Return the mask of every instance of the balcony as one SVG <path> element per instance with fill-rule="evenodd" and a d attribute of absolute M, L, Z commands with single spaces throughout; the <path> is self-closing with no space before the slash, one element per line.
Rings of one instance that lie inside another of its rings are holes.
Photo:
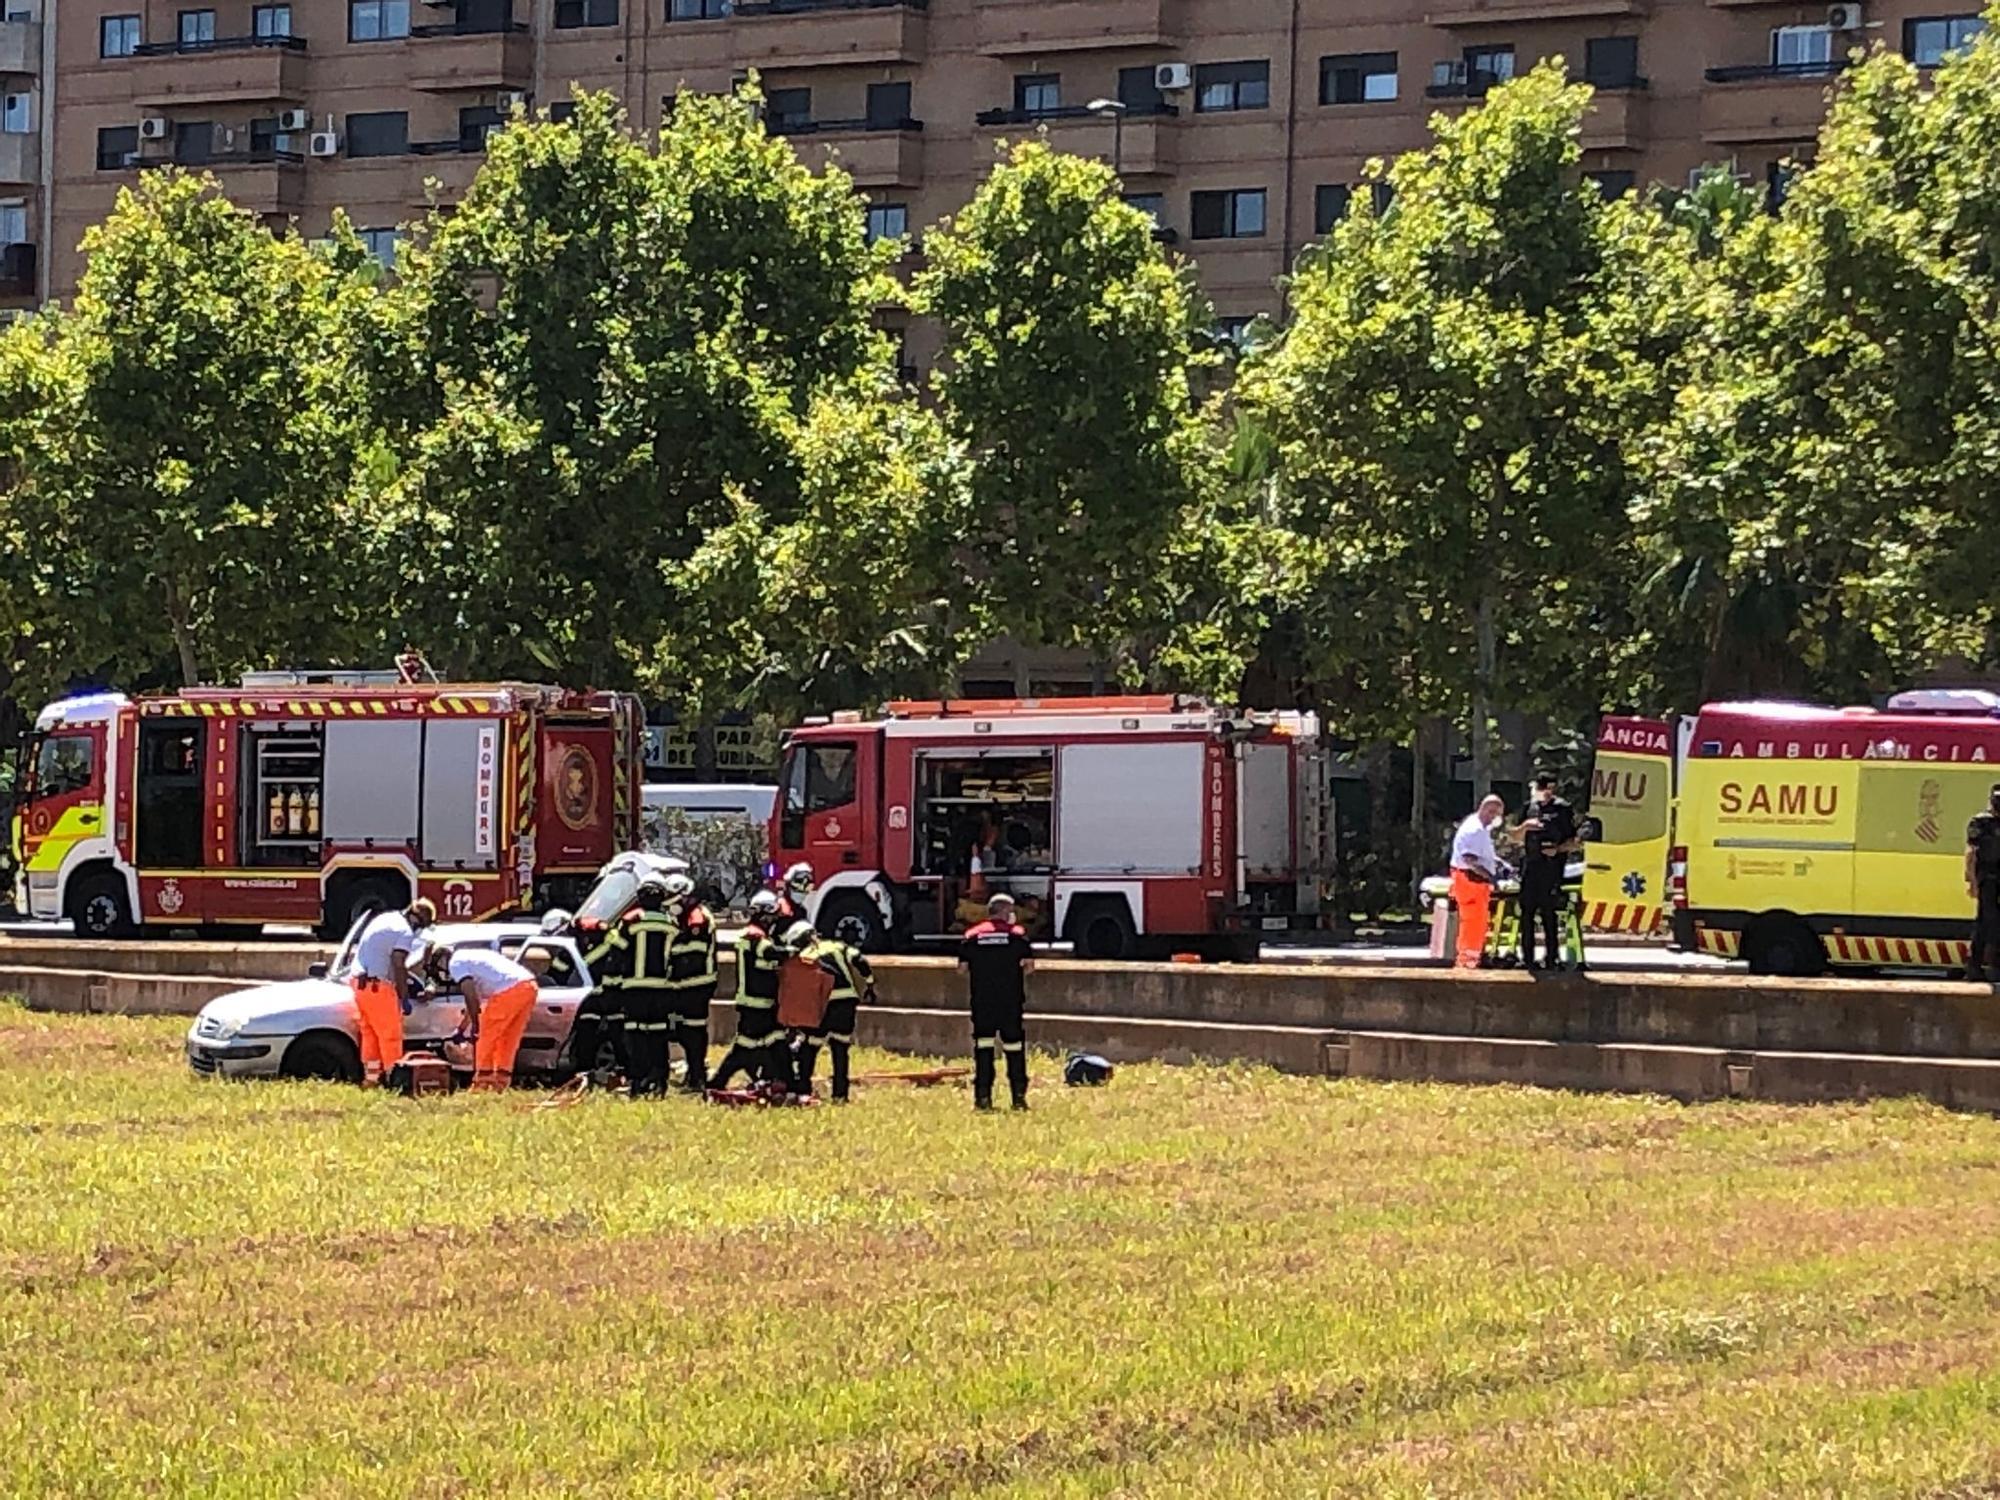
<path fill-rule="evenodd" d="M 869 188 L 897 186 L 914 187 L 922 183 L 923 155 L 922 122 L 908 119 L 883 124 L 860 119 L 847 120 L 774 123 L 771 131 L 788 139 L 803 164 L 820 173 L 832 159 L 851 175 L 858 187 Z"/>
<path fill-rule="evenodd" d="M 1708 83 L 1701 100 L 1701 130 L 1704 141 L 1721 144 L 1792 143 L 1814 139 L 1825 116 L 1827 90 L 1849 64 L 1845 57 L 1824 62 L 1797 64 L 1765 64 L 1710 68 L 1705 72 Z"/>
<path fill-rule="evenodd" d="M 982 0 L 977 9 L 977 49 L 990 56 L 1045 55 L 1068 51 L 1179 46 L 1183 34 L 1181 13 L 1184 0 Z"/>
<path fill-rule="evenodd" d="M 1642 15 L 1649 9 L 1644 0 L 1473 0 L 1470 4 L 1428 13 L 1427 24 L 1445 29 L 1519 22 L 1626 17 Z"/>
<path fill-rule="evenodd" d="M 133 93 L 133 102 L 141 107 L 239 102 L 300 101 L 304 96 L 307 43 L 300 37 L 235 37 L 200 43 L 167 42 L 142 45 L 135 53 L 139 69 Z"/>
<path fill-rule="evenodd" d="M 1594 82 L 1595 93 L 1590 110 L 1583 121 L 1580 144 L 1586 150 L 1636 149 L 1644 146 L 1647 134 L 1648 97 L 1645 79 L 1632 78 L 1618 84 Z"/>
<path fill-rule="evenodd" d="M 449 24 L 412 27 L 411 86 L 424 92 L 438 92 L 525 89 L 533 83 L 534 43 L 528 27 L 520 22 L 504 26 L 475 27 Z"/>
<path fill-rule="evenodd" d="M 224 195 L 237 207 L 258 215 L 293 214 L 302 207 L 306 158 L 296 150 L 267 146 L 261 146 L 214 154 L 205 165 L 218 181 Z"/>
<path fill-rule="evenodd" d="M 461 200 L 486 161 L 484 138 L 459 137 L 430 142 L 412 142 L 409 148 L 409 154 L 420 159 L 412 179 L 409 200 L 416 207 L 428 206 L 434 190 L 437 203 L 452 204 Z"/>
<path fill-rule="evenodd" d="M 39 133 L 0 133 L 0 185 L 15 187 L 37 183 L 41 177 L 41 146 Z"/>
<path fill-rule="evenodd" d="M 1488 93 L 1511 80 L 1498 74 L 1481 71 L 1466 72 L 1460 64 L 1440 63 L 1434 71 L 1434 80 L 1426 89 L 1426 97 L 1434 100 L 1470 102 L 1482 101 Z M 1445 77 L 1446 69 L 1456 69 L 1455 76 Z"/>
<path fill-rule="evenodd" d="M 979 112 L 975 122 L 982 127 L 1022 126 L 1046 130 L 1051 146 L 1066 153 L 1096 158 L 1116 165 L 1122 177 L 1138 177 L 1172 171 L 1175 161 L 1173 125 L 1178 112 L 1174 106 L 1164 104 L 1145 110 L 1131 108 L 1123 118 L 1122 132 L 1114 121 L 1081 105 L 1042 110 L 997 108 Z"/>
<path fill-rule="evenodd" d="M 738 67 L 804 67 L 849 64 L 888 64 L 920 61 L 925 54 L 927 0 L 743 0 L 734 7 L 732 28 L 733 56 Z"/>
<path fill-rule="evenodd" d="M 29 21 L 0 21 L 0 74 L 12 76 L 34 76 L 40 74 L 43 40 L 43 28 L 41 22 Z"/>
<path fill-rule="evenodd" d="M 34 243 L 17 242 L 0 245 L 0 297 L 11 298 L 32 297 L 36 295 L 38 262 L 37 247 Z"/>

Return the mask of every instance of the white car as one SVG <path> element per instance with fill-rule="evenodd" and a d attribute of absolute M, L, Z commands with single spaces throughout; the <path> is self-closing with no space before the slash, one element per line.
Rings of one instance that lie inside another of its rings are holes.
<path fill-rule="evenodd" d="M 259 985 L 218 997 L 203 1007 L 186 1036 L 189 1066 L 202 1075 L 360 1080 L 361 1070 L 355 1003 L 345 980 L 364 920 L 351 929 L 331 965 L 315 964 L 309 978 Z M 522 1040 L 516 1068 L 529 1073 L 559 1071 L 578 1007 L 591 990 L 591 980 L 575 941 L 565 934 L 544 934 L 536 923 L 439 924 L 424 935 L 431 943 L 497 949 L 512 956 L 531 938 L 554 955 Z M 404 1020 L 405 1048 L 436 1051 L 457 1031 L 463 1018 L 463 1000 L 455 995 L 413 1003 Z"/>

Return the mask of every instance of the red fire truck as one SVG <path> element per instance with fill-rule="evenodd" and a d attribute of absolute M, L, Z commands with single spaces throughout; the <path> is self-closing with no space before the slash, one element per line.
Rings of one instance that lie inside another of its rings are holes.
<path fill-rule="evenodd" d="M 1334 838 L 1325 756 L 1311 715 L 1228 713 L 1191 700 L 1145 698 L 894 703 L 872 722 L 852 713 L 810 722 L 790 736 L 770 831 L 775 865 L 810 862 L 819 885 L 810 914 L 820 928 L 874 950 L 946 938 L 980 916 L 990 893 L 1014 894 L 1020 919 L 1036 936 L 1069 939 L 1081 954 L 1105 958 L 1181 950 L 1234 958 L 1254 957 L 1262 934 L 1324 925 Z"/>
<path fill-rule="evenodd" d="M 512 683 L 460 685 L 398 682 L 393 674 L 258 673 L 236 688 L 199 688 L 153 698 L 100 694 L 53 703 L 39 715 L 18 775 L 14 844 L 22 868 L 21 908 L 39 918 L 70 917 L 85 935 L 111 936 L 181 927 L 238 929 L 283 922 L 343 932 L 362 912 L 427 895 L 447 918 L 463 920 L 575 900 L 611 855 L 636 846 L 642 777 L 640 704 L 633 696 Z"/>

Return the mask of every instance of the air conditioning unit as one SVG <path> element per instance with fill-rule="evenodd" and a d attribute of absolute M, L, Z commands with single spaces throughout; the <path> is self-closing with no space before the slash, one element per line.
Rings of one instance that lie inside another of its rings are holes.
<path fill-rule="evenodd" d="M 1858 31 L 1864 27 L 1864 7 L 1857 3 L 1830 4 L 1827 10 L 1827 26 L 1834 31 Z"/>
<path fill-rule="evenodd" d="M 1190 64 L 1182 62 L 1170 62 L 1156 65 L 1154 73 L 1155 88 L 1161 92 L 1176 92 L 1189 89 L 1193 82 L 1193 70 Z"/>
<path fill-rule="evenodd" d="M 146 141 L 159 141 L 168 139 L 171 133 L 171 123 L 166 117 L 152 116 L 142 118 L 139 124 L 139 139 Z"/>
<path fill-rule="evenodd" d="M 502 90 L 496 96 L 495 102 L 498 110 L 504 115 L 518 109 L 524 111 L 528 108 L 530 96 L 525 90 Z"/>
<path fill-rule="evenodd" d="M 329 158 L 337 155 L 340 148 L 340 139 L 337 133 L 331 130 L 315 132 L 310 136 L 309 147 L 309 155 L 316 158 Z"/>
<path fill-rule="evenodd" d="M 309 112 L 301 107 L 281 111 L 277 118 L 277 130 L 281 133 L 293 133 L 306 131 L 309 127 Z"/>

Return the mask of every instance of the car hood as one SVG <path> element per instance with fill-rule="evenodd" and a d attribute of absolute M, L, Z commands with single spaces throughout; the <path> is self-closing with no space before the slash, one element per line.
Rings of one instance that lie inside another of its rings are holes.
<path fill-rule="evenodd" d="M 293 1031 L 312 1024 L 336 1024 L 352 1015 L 351 990 L 338 980 L 308 979 L 260 985 L 219 996 L 205 1005 L 196 1021 L 207 1017 L 250 1033 Z"/>

